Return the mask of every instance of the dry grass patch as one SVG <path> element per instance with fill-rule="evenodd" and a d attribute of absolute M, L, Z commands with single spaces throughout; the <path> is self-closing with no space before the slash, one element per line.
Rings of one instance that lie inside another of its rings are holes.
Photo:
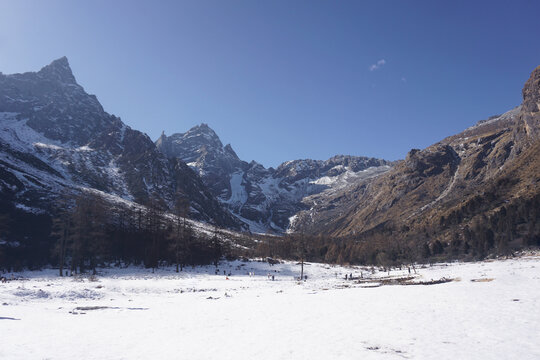
<path fill-rule="evenodd" d="M 479 279 L 471 279 L 471 282 L 490 282 L 494 280 L 494 278 L 483 278 Z"/>

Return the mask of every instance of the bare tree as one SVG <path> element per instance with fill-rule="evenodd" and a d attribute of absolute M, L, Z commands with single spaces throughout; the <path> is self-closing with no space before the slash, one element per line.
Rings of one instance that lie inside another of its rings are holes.
<path fill-rule="evenodd" d="M 11 215 L 10 217 L 9 213 L 3 213 L 5 214 L 0 214 L 0 240 L 4 239 L 2 238 L 7 238 L 11 228 L 12 220 Z M 0 269 L 2 269 L 7 263 L 6 259 L 7 257 L 4 252 L 2 246 L 0 246 Z"/>
<path fill-rule="evenodd" d="M 214 225 L 214 229 L 212 239 L 213 264 L 217 269 L 219 261 L 222 255 L 222 248 L 221 243 L 219 237 L 220 234 L 217 225 Z"/>
<path fill-rule="evenodd" d="M 98 258 L 102 257 L 105 253 L 106 241 L 106 234 L 105 230 L 107 213 L 102 199 L 98 196 L 90 193 L 83 192 L 74 196 L 73 205 L 69 211 L 69 216 L 60 221 L 65 232 L 60 237 L 60 251 L 65 254 L 70 249 L 71 257 L 71 269 L 72 273 L 78 266 L 80 272 L 84 272 L 87 261 L 95 275 Z"/>
<path fill-rule="evenodd" d="M 149 238 L 150 242 L 150 253 L 147 260 L 147 265 L 151 265 L 153 273 L 158 265 L 159 257 L 160 238 L 162 234 L 163 220 L 162 222 L 164 205 L 159 201 L 157 196 L 151 196 L 146 205 L 146 228 L 150 236 Z"/>
<path fill-rule="evenodd" d="M 296 236 L 297 248 L 297 254 L 300 259 L 301 269 L 300 279 L 303 280 L 304 278 L 304 264 L 305 258 L 307 254 L 306 240 L 305 236 L 303 232 L 302 232 Z"/>
<path fill-rule="evenodd" d="M 55 211 L 56 215 L 52 220 L 52 228 L 51 235 L 57 238 L 57 241 L 55 249 L 59 259 L 59 276 L 64 276 L 64 266 L 68 243 L 70 235 L 72 217 L 70 211 L 70 202 L 73 200 L 69 193 L 63 193 L 57 200 L 55 203 Z"/>
<path fill-rule="evenodd" d="M 173 249 L 175 256 L 176 272 L 182 271 L 187 253 L 187 237 L 191 235 L 187 229 L 187 215 L 189 214 L 190 204 L 189 200 L 181 194 L 179 195 L 175 203 L 175 222 L 172 235 L 173 245 Z"/>

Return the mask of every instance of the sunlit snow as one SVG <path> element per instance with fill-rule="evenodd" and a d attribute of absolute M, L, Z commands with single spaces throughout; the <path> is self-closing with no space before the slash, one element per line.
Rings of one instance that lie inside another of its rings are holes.
<path fill-rule="evenodd" d="M 260 262 L 240 262 L 220 263 L 217 276 L 213 266 L 190 268 L 178 275 L 172 268 L 158 269 L 154 275 L 146 268 L 101 269 L 97 277 L 82 276 L 58 278 L 57 269 L 4 275 L 17 278 L 0 285 L 0 323 L 1 359 L 334 359 L 540 359 L 540 255 L 531 254 L 522 258 L 472 263 L 438 264 L 421 268 L 396 270 L 371 272 L 370 268 L 333 266 L 318 264 L 306 264 L 307 281 L 298 282 L 299 265 L 290 262 L 273 266 Z M 453 281 L 427 286 L 432 280 Z M 400 285 L 399 280 L 408 278 L 411 285 Z M 345 274 L 353 274 L 353 281 L 343 279 Z"/>

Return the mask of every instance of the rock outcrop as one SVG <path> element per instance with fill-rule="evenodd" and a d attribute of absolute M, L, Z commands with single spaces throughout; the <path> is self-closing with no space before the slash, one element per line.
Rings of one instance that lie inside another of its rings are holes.
<path fill-rule="evenodd" d="M 472 229 L 485 238 L 487 242 L 504 241 L 527 241 L 538 233 L 539 213 L 529 207 L 540 199 L 540 66 L 532 72 L 523 89 L 523 104 L 502 115 L 492 117 L 423 150 L 414 149 L 409 152 L 405 160 L 399 162 L 388 172 L 368 181 L 360 182 L 336 192 L 331 196 L 311 198 L 311 202 L 317 204 L 298 214 L 294 224 L 294 230 L 317 234 L 323 233 L 339 237 L 354 237 L 368 241 L 391 237 L 401 248 L 418 249 L 422 244 L 438 241 L 445 246 L 451 244 L 469 245 Z"/>
<path fill-rule="evenodd" d="M 184 161 L 201 176 L 205 183 L 219 200 L 226 207 L 253 231 L 283 233 L 289 228 L 290 222 L 299 211 L 310 208 L 305 199 L 311 195 L 324 193 L 368 177 L 372 177 L 390 169 L 392 162 L 379 159 L 353 156 L 337 156 L 325 161 L 306 159 L 285 162 L 275 169 L 265 167 L 254 161 L 249 163 L 238 158 L 230 144 L 224 146 L 215 132 L 206 124 L 201 124 L 184 133 L 179 133 L 168 136 L 164 134 L 156 141 L 156 145 L 167 157 Z"/>
<path fill-rule="evenodd" d="M 126 126 L 119 117 L 106 113 L 94 95 L 87 94 L 74 77 L 67 59 L 63 57 L 42 68 L 39 72 L 7 75 L 0 74 L 0 197 L 5 201 L 13 202 L 16 206 L 36 212 L 47 212 L 57 195 L 66 189 L 90 188 L 116 197 L 144 204 L 151 198 L 156 198 L 171 209 L 178 194 L 190 198 L 192 218 L 214 222 L 224 227 L 239 228 L 240 224 L 227 210 L 223 209 L 195 172 L 179 161 L 171 161 L 158 150 L 152 140 L 145 134 Z"/>

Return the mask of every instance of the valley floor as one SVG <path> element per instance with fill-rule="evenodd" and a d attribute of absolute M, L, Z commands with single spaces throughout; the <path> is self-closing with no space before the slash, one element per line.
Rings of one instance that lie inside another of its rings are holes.
<path fill-rule="evenodd" d="M 372 273 L 366 268 L 311 264 L 306 266 L 307 282 L 297 282 L 299 264 L 287 263 L 272 266 L 257 261 L 220 263 L 220 275 L 215 275 L 215 267 L 199 267 L 176 274 L 172 268 L 158 269 L 154 275 L 147 268 L 103 269 L 96 278 L 86 277 L 59 278 L 54 270 L 13 274 L 16 279 L 0 285 L 0 359 L 325 359 L 539 359 L 540 353 L 540 254 L 529 254 L 515 259 L 468 263 L 441 264 L 417 269 L 418 274 L 409 274 L 408 270 Z M 344 276 L 351 273 L 354 281 L 345 280 Z M 439 280 L 443 283 L 428 285 L 432 280 Z M 232 273 L 228 280 L 223 271 Z"/>

